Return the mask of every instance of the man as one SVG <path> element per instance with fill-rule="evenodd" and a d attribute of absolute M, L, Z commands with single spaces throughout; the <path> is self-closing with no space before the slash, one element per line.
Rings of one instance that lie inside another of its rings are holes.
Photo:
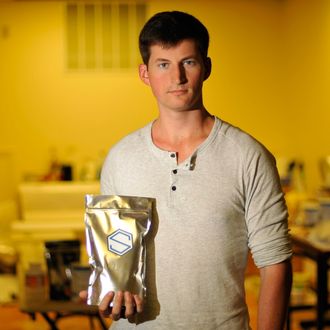
<path fill-rule="evenodd" d="M 287 212 L 273 156 L 252 137 L 209 113 L 203 103 L 202 88 L 211 71 L 211 59 L 207 56 L 209 39 L 208 32 L 201 22 L 189 14 L 174 11 L 158 13 L 147 22 L 140 34 L 139 45 L 144 64 L 139 67 L 140 78 L 152 91 L 157 101 L 159 116 L 155 121 L 126 137 L 113 147 L 104 163 L 101 179 L 102 194 L 110 194 L 152 197 L 156 200 L 152 231 L 147 243 L 147 299 L 130 292 L 109 292 L 103 299 L 99 307 L 104 316 L 110 315 L 115 329 L 196 329 L 224 329 L 237 330 L 250 329 L 248 313 L 244 293 L 244 274 L 249 248 L 256 264 L 260 269 L 261 281 L 258 323 L 258 330 L 283 329 L 291 283 L 291 268 L 290 264 L 291 248 L 288 235 Z M 121 306 L 125 306 L 128 320 L 120 319 Z"/>

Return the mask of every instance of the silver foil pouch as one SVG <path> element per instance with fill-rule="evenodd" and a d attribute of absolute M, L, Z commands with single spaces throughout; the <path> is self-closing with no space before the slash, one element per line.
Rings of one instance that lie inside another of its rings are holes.
<path fill-rule="evenodd" d="M 145 237 L 149 230 L 151 224 L 152 206 L 152 199 L 143 197 L 132 197 L 112 195 L 86 195 L 85 200 L 85 211 L 86 243 L 89 260 L 92 270 L 89 282 L 87 303 L 90 305 L 98 305 L 106 294 L 110 291 L 128 291 L 134 294 L 138 294 L 143 298 L 146 294 L 145 280 L 146 260 L 146 254 Z"/>

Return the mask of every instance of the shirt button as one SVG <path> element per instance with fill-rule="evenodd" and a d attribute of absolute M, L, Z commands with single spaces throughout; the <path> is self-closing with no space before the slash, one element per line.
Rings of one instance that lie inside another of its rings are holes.
<path fill-rule="evenodd" d="M 170 156 L 170 157 L 175 158 L 176 156 L 176 154 L 175 153 L 171 153 Z"/>
<path fill-rule="evenodd" d="M 176 190 L 176 186 L 172 186 L 171 190 L 172 188 L 172 191 L 174 191 Z"/>
<path fill-rule="evenodd" d="M 171 172 L 173 172 L 173 174 L 177 174 L 177 169 L 175 169 Z"/>

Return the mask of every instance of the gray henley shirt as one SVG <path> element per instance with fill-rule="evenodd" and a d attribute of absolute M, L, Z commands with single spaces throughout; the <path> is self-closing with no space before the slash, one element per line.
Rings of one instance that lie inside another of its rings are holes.
<path fill-rule="evenodd" d="M 218 329 L 239 330 L 250 329 L 248 311 L 245 301 L 244 276 L 249 248 L 257 266 L 262 267 L 284 261 L 291 256 L 291 246 L 288 232 L 287 211 L 279 180 L 274 158 L 259 142 L 243 131 L 215 117 L 215 122 L 212 130 L 208 137 L 188 159 L 178 165 L 175 152 L 160 149 L 153 144 L 151 134 L 152 123 L 124 138 L 111 149 L 105 161 L 101 176 L 101 190 L 103 194 L 152 197 L 155 201 L 152 229 L 147 241 L 147 298 L 144 312 L 136 318 L 136 324 L 130 324 L 126 319 L 114 323 L 112 329 L 122 329 L 171 330 L 175 329 L 194 330 L 211 330 Z"/>

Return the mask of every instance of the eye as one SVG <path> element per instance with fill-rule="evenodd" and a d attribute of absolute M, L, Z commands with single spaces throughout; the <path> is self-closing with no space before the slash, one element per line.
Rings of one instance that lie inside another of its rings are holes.
<path fill-rule="evenodd" d="M 182 63 L 186 66 L 192 66 L 196 65 L 196 61 L 192 59 L 188 59 L 186 60 Z"/>
<path fill-rule="evenodd" d="M 162 69 L 164 69 L 168 68 L 169 64 L 170 63 L 164 62 L 162 62 L 158 64 L 158 67 Z"/>

